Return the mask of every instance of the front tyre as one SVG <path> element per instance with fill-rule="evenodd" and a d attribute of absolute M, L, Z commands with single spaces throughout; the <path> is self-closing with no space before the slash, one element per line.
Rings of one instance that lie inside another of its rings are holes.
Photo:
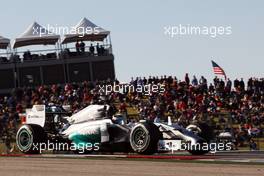
<path fill-rule="evenodd" d="M 213 130 L 208 124 L 204 123 L 196 123 L 198 124 L 193 124 L 189 125 L 186 129 L 193 132 L 195 134 L 201 138 L 202 138 L 202 140 L 197 142 L 198 143 L 191 147 L 196 149 L 189 150 L 187 151 L 193 155 L 203 155 L 209 152 L 211 150 L 207 147 L 206 146 L 204 150 L 202 147 L 204 145 L 210 146 L 210 142 L 214 139 L 214 132 Z M 195 145 L 198 146 L 200 147 L 195 147 Z"/>
<path fill-rule="evenodd" d="M 194 124 L 189 125 L 186 129 L 193 132 L 194 133 L 205 140 L 205 142 L 209 143 L 215 138 L 214 133 L 214 132 L 213 128 L 208 125 L 207 123 L 201 122 L 200 123 Z"/>
<path fill-rule="evenodd" d="M 29 154 L 39 154 L 40 152 L 40 144 L 46 142 L 46 135 L 43 128 L 41 126 L 33 124 L 27 124 L 29 125 L 25 125 L 21 126 L 17 133 L 16 138 L 16 143 L 18 148 L 22 153 Z"/>
<path fill-rule="evenodd" d="M 206 147 L 204 150 L 203 145 L 207 145 L 209 144 L 205 141 L 201 140 L 202 141 L 198 141 L 195 145 L 191 146 L 191 150 L 188 150 L 189 153 L 193 155 L 204 155 L 208 153 L 209 151 Z"/>

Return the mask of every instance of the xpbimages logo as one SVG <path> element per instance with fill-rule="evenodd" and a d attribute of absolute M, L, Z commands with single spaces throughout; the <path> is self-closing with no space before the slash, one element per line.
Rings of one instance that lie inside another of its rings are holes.
<path fill-rule="evenodd" d="M 186 142 L 178 140 L 160 140 L 158 146 L 160 151 L 171 151 L 172 153 L 176 151 L 203 151 L 207 152 L 208 151 L 212 153 L 216 153 L 218 151 L 228 151 L 232 150 L 232 143 L 230 142 L 224 143 L 220 142 L 216 143 L 212 142 L 213 143 L 199 143 L 193 144 L 190 142 Z"/>
<path fill-rule="evenodd" d="M 132 93 L 134 92 L 141 93 L 144 95 L 151 95 L 151 93 L 164 93 L 165 91 L 165 85 L 161 84 L 153 84 L 141 85 L 139 84 L 135 86 L 136 85 L 128 84 L 115 84 L 115 83 L 112 85 L 99 85 L 100 90 L 99 91 L 99 92 L 107 95 L 108 94 L 112 92 L 119 93 L 120 93 L 124 94 L 129 92 Z"/>
<path fill-rule="evenodd" d="M 53 142 L 48 140 L 47 142 L 37 143 L 33 143 L 32 150 L 34 151 L 38 151 L 41 153 L 43 153 L 43 151 L 78 151 L 79 153 L 83 153 L 86 151 L 97 151 L 100 149 L 99 146 L 101 144 L 97 143 L 81 143 L 77 144 L 73 143 Z"/>
<path fill-rule="evenodd" d="M 230 26 L 193 26 L 189 24 L 185 25 L 179 24 L 180 25 L 170 26 L 170 25 L 164 27 L 164 35 L 168 36 L 171 38 L 173 38 L 177 36 L 189 35 L 190 36 L 208 36 L 214 38 L 225 35 L 227 36 L 232 34 L 232 27 Z"/>
<path fill-rule="evenodd" d="M 77 34 L 80 36 L 78 37 L 83 37 L 84 35 L 88 35 L 92 34 L 97 35 L 100 33 L 100 27 L 80 27 L 77 28 L 72 26 L 73 27 L 64 26 L 52 25 L 48 24 L 46 27 L 38 26 L 34 26 L 32 27 L 33 31 L 33 35 L 38 35 L 41 37 L 45 35 L 50 35 L 55 34 L 59 35 L 72 34 Z"/>

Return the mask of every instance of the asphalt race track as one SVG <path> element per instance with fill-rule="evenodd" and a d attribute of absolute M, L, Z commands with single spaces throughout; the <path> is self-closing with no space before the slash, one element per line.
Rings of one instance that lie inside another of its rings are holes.
<path fill-rule="evenodd" d="M 208 155 L 202 158 L 194 157 L 193 160 L 206 161 L 209 163 L 186 161 L 181 162 L 178 160 L 185 160 L 185 156 L 179 155 L 177 160 L 177 155 L 169 161 L 162 159 L 136 159 L 129 157 L 124 159 L 123 155 L 114 157 L 98 157 L 96 158 L 88 156 L 79 156 L 81 157 L 55 155 L 31 156 L 8 156 L 0 156 L 0 175 L 11 176 L 43 176 L 53 176 L 91 175 L 96 176 L 113 175 L 128 176 L 149 175 L 153 176 L 157 175 L 168 176 L 172 175 L 187 176 L 197 176 L 216 175 L 220 176 L 224 175 L 241 176 L 245 175 L 256 176 L 264 175 L 264 166 L 262 161 L 264 158 L 264 153 L 231 153 L 227 154 L 223 153 L 222 154 Z M 260 163 L 249 163 L 246 166 L 244 161 L 239 163 L 223 163 L 223 161 L 234 161 L 236 158 L 237 161 L 248 160 L 252 160 L 256 161 L 260 160 Z M 212 160 L 222 162 L 220 163 L 208 162 Z M 186 157 L 189 161 L 191 157 Z"/>

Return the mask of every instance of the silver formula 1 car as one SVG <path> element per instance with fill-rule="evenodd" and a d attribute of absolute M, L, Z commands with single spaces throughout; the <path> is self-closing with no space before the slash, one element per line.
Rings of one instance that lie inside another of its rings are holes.
<path fill-rule="evenodd" d="M 52 150 L 73 150 L 78 152 L 83 151 L 93 152 L 97 151 L 120 152 L 135 152 L 141 154 L 152 154 L 158 152 L 164 152 L 180 150 L 184 149 L 188 151 L 192 154 L 205 154 L 210 150 L 193 147 L 191 147 L 210 142 L 210 134 L 211 132 L 206 124 L 200 125 L 191 125 L 185 128 L 177 124 L 171 123 L 170 118 L 167 123 L 157 122 L 143 121 L 131 123 L 126 123 L 126 120 L 121 116 L 113 116 L 109 112 L 109 105 L 91 105 L 72 115 L 62 107 L 56 106 L 34 105 L 31 109 L 27 109 L 25 116 L 23 119 L 23 124 L 18 131 L 16 137 L 17 148 L 24 153 L 39 153 L 48 148 L 53 147 Z"/>

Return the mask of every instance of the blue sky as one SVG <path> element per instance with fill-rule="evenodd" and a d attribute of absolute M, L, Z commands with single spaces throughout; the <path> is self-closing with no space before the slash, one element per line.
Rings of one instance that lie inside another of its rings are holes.
<path fill-rule="evenodd" d="M 74 26 L 82 17 L 86 17 L 98 25 L 111 31 L 111 35 L 115 60 L 116 73 L 118 78 L 122 81 L 129 81 L 131 76 L 170 75 L 176 76 L 180 79 L 184 78 L 185 73 L 198 76 L 205 75 L 209 80 L 214 77 L 210 61 L 212 59 L 216 61 L 226 72 L 228 77 L 233 78 L 264 77 L 263 67 L 264 63 L 263 58 L 264 25 L 263 21 L 264 17 L 264 1 L 258 0 L 253 1 L 243 0 L 223 0 L 219 1 L 215 0 L 155 0 L 149 1 L 135 0 L 131 1 L 117 0 L 103 0 L 99 1 L 81 0 L 76 1 L 48 0 L 43 1 L 29 0 L 25 1 L 17 0 L 17 1 L 12 0 L 8 1 L 1 1 L 1 22 L 0 35 L 13 39 L 23 32 L 34 20 L 44 26 L 48 24 L 56 24 L 62 26 Z M 214 38 L 207 36 L 179 36 L 172 38 L 164 35 L 164 26 L 178 26 L 178 24 L 196 26 L 232 26 L 232 34 L 228 36 L 222 36 Z"/>

